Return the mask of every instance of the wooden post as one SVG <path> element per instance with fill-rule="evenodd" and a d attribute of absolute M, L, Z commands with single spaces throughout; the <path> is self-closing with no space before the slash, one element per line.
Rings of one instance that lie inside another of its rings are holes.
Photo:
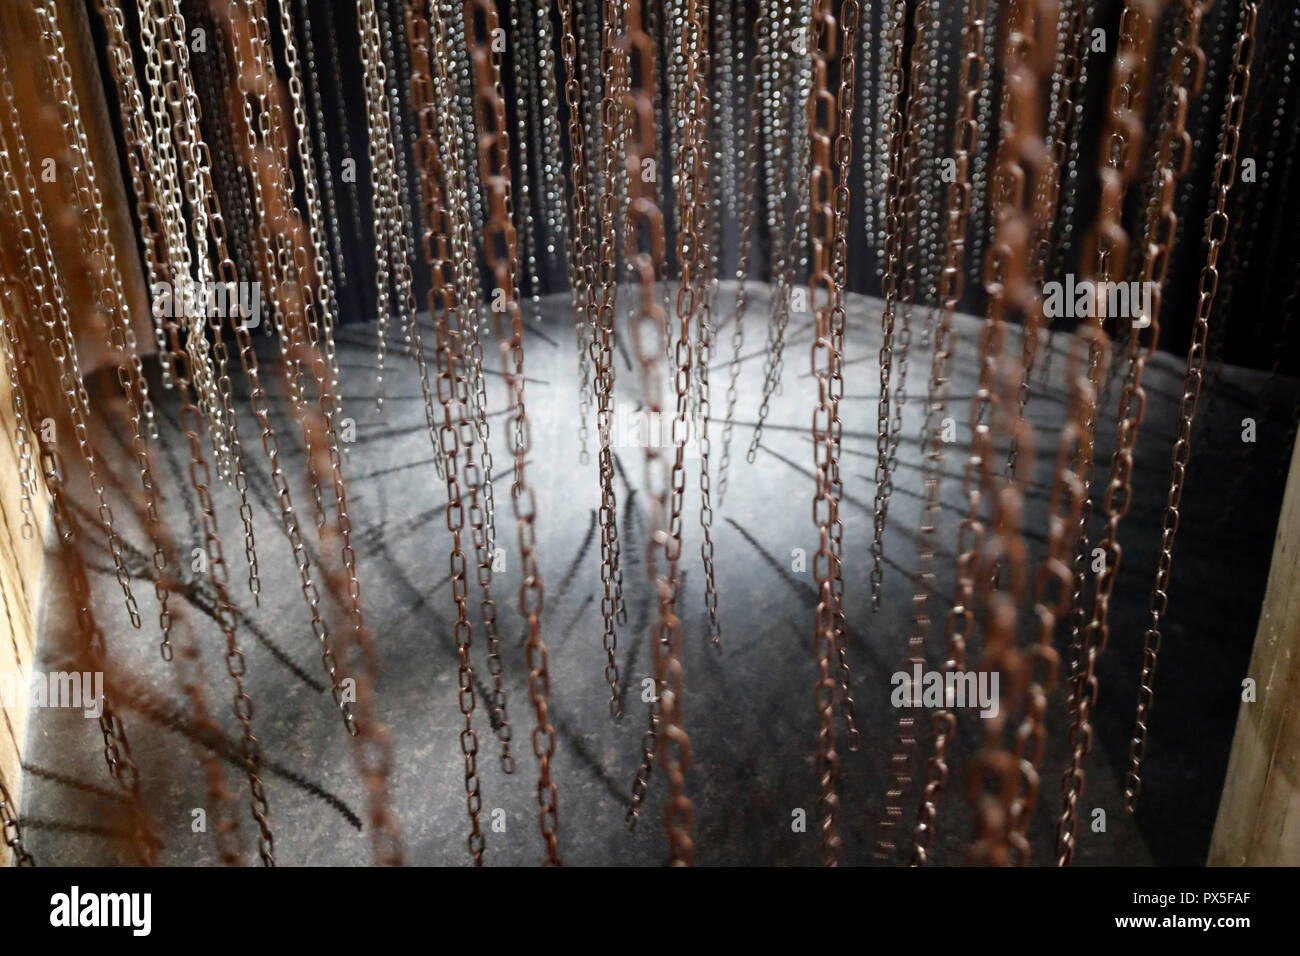
<path fill-rule="evenodd" d="M 15 803 L 21 806 L 21 758 L 28 713 L 24 694 L 35 647 L 40 598 L 39 592 L 44 555 L 43 545 L 48 506 L 44 494 L 33 496 L 34 528 L 30 538 L 23 538 L 21 532 L 21 490 L 18 453 L 14 438 L 16 431 L 9 382 L 0 363 L 0 482 L 0 590 L 0 686 L 0 776 Z M 0 866 L 8 865 L 10 850 L 0 843 Z"/>
<path fill-rule="evenodd" d="M 1300 866 L 1300 441 L 1296 442 L 1276 535 L 1271 566 L 1248 674 L 1255 683 L 1256 701 L 1241 703 L 1224 787 L 1207 862 L 1211 866 Z"/>

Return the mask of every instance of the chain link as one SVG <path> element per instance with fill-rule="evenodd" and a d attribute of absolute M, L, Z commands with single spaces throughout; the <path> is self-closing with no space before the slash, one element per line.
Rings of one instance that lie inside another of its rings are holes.
<path fill-rule="evenodd" d="M 1243 0 L 1241 26 L 1234 48 L 1214 177 L 1215 208 L 1206 226 L 1207 253 L 1200 277 L 1192 339 L 1188 353 L 1182 396 L 1180 400 L 1178 433 L 1173 447 L 1170 484 L 1162 520 L 1161 543 L 1155 582 L 1149 601 L 1150 619 L 1143 643 L 1143 659 L 1135 723 L 1130 744 L 1129 768 L 1126 774 L 1124 799 L 1126 810 L 1134 811 L 1141 791 L 1141 762 L 1145 755 L 1150 712 L 1154 701 L 1153 688 L 1161 638 L 1161 623 L 1168 610 L 1168 592 L 1187 466 L 1191 451 L 1191 438 L 1206 356 L 1206 344 L 1219 278 L 1218 259 L 1230 228 L 1225 206 L 1235 178 L 1244 112 L 1250 85 L 1258 6 L 1253 0 Z M 1104 631 L 1097 648 L 1104 647 Z"/>

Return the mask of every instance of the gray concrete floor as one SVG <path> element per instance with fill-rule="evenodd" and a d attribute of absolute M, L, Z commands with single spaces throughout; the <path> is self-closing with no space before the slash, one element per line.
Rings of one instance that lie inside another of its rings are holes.
<path fill-rule="evenodd" d="M 1289 426 L 1261 409 L 1266 390 L 1277 410 L 1292 408 L 1294 384 L 1223 368 L 1196 438 L 1177 556 L 1140 812 L 1129 818 L 1120 802 L 1141 646 L 1182 379 L 1182 359 L 1159 354 L 1149 370 L 1147 416 L 1136 456 L 1133 509 L 1121 532 L 1125 558 L 1113 605 L 1111 643 L 1099 667 L 1101 692 L 1076 862 L 1082 865 L 1200 864 L 1208 846 L 1272 546 Z M 791 811 L 816 807 L 812 574 L 791 571 L 792 549 L 814 550 L 809 319 L 791 321 L 783 380 L 755 463 L 745 461 L 762 378 L 767 299 L 760 288 L 749 311 L 727 498 L 714 520 L 723 645 L 716 653 L 706 639 L 695 473 L 689 477 L 681 607 L 685 629 L 686 723 L 695 753 L 687 787 L 696 809 L 697 862 L 720 865 L 815 864 L 819 859 L 817 828 L 792 833 Z M 616 724 L 607 715 L 600 626 L 597 470 L 578 465 L 576 359 L 566 299 L 550 297 L 527 335 L 527 399 L 534 446 L 529 474 L 539 501 L 538 545 L 546 595 L 544 633 L 550 647 L 562 856 L 578 866 L 664 863 L 663 778 L 655 774 L 640 827 L 629 833 L 623 822 L 645 722 L 640 683 L 651 673 L 639 450 L 619 447 L 619 507 L 629 623 L 618 634 L 626 717 Z M 395 360 L 382 417 L 373 411 L 373 326 L 348 325 L 338 333 L 346 414 L 357 422 L 346 461 L 366 613 L 381 645 L 379 713 L 394 735 L 393 786 L 409 862 L 427 865 L 467 864 L 454 652 L 441 481 L 434 471 L 413 362 Z M 264 755 L 271 819 L 281 864 L 362 865 L 370 856 L 358 819 L 364 804 L 344 731 L 325 686 L 252 415 L 242 420 L 262 577 L 259 608 L 244 587 L 236 496 L 222 485 L 217 502 Z M 852 295 L 843 410 L 847 618 L 862 749 L 843 754 L 841 827 L 850 864 L 870 864 L 896 713 L 889 704 L 890 678 L 904 658 L 921 491 L 917 440 L 930 355 L 917 344 L 909 364 L 905 423 L 887 535 L 884 606 L 873 615 L 869 600 L 879 302 Z M 148 802 L 167 864 L 213 864 L 211 837 L 191 832 L 191 809 L 204 806 L 204 786 L 180 689 L 157 651 L 156 616 L 143 533 L 125 525 L 145 627 L 131 630 L 105 553 L 91 554 L 99 612 Z M 23 803 L 29 846 L 42 864 L 129 863 L 94 723 L 64 709 L 32 712 Z M 480 709 L 484 810 L 504 809 L 506 832 L 486 832 L 488 865 L 531 865 L 540 861 L 522 625 L 514 607 L 519 575 L 506 479 L 497 476 L 497 511 L 507 567 L 495 583 L 518 770 L 505 776 Z M 959 438 L 945 452 L 939 610 L 949 606 L 977 322 L 960 316 L 951 403 Z M 1026 519 L 1034 564 L 1041 556 L 1051 456 L 1062 415 L 1065 335 L 1054 340 L 1047 385 L 1037 384 L 1028 409 L 1039 443 Z M 1031 828 L 1035 863 L 1051 864 L 1064 756 L 1064 699 L 1052 697 L 1042 794 Z M 967 722 L 958 741 L 956 773 L 942 801 L 934 859 L 960 864 L 971 832 L 962 778 L 976 728 Z M 199 545 L 174 400 L 163 395 L 165 482 L 174 533 Z M 222 637 L 211 618 L 194 611 L 211 685 L 208 699 L 227 736 L 236 732 L 221 664 Z M 68 655 L 68 615 L 62 580 L 47 578 L 40 666 L 54 670 Z M 269 379 L 285 458 L 301 459 L 301 446 L 274 376 Z M 731 329 L 723 327 L 712 372 L 713 416 L 722 417 Z M 616 358 L 619 407 L 636 408 L 636 378 L 623 350 Z M 1108 464 L 1118 386 L 1109 392 L 1098 455 Z M 490 410 L 504 409 L 503 381 L 493 373 L 488 384 Z M 497 470 L 507 468 L 500 416 L 493 419 Z M 292 486 L 300 514 L 310 526 L 308 498 L 297 473 Z M 1242 445 L 1240 420 L 1258 418 L 1258 443 Z M 1106 833 L 1087 829 L 1093 807 L 1107 810 Z M 473 654 L 481 689 L 486 673 L 481 639 Z M 266 362 L 277 354 L 271 339 L 259 337 Z M 227 782 L 244 784 L 232 765 Z"/>

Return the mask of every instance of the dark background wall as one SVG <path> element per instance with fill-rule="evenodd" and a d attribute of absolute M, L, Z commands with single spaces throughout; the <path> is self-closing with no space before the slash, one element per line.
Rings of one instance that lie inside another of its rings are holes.
<path fill-rule="evenodd" d="M 1261 4 L 1251 84 L 1239 158 L 1256 160 L 1256 182 L 1238 182 L 1230 196 L 1231 233 L 1220 259 L 1220 286 L 1211 326 L 1210 359 L 1291 374 L 1300 372 L 1294 315 L 1300 304 L 1300 275 L 1293 264 L 1300 219 L 1294 173 L 1297 134 L 1295 56 L 1300 34 L 1300 5 L 1292 3 Z M 331 161 L 346 276 L 337 286 L 344 322 L 374 317 L 374 261 L 362 78 L 354 0 L 293 0 L 300 58 L 310 38 L 315 51 L 316 75 L 305 83 L 309 105 L 318 94 Z M 1205 245 L 1205 222 L 1214 205 L 1211 185 L 1233 45 L 1240 20 L 1240 5 L 1232 0 L 1218 0 L 1208 11 L 1200 35 L 1206 59 L 1205 84 L 1189 105 L 1188 128 L 1195 144 L 1178 193 L 1179 235 L 1166 288 L 1161 348 L 1182 354 L 1188 345 Z M 1080 132 L 1077 199 L 1069 232 L 1080 237 L 1096 213 L 1096 148 L 1122 5 L 1121 0 L 1088 3 L 1087 28 L 1105 30 L 1106 51 L 1089 54 L 1084 125 Z M 862 156 L 875 90 L 858 90 L 855 124 L 855 157 L 848 275 L 852 290 L 880 295 L 876 243 L 865 235 L 864 189 Z M 1154 154 L 1155 122 L 1168 69 L 1177 4 L 1170 3 L 1160 24 L 1148 111 L 1147 154 Z M 941 53 L 951 77 L 960 54 L 963 4 L 944 2 Z M 398 145 L 407 151 L 408 209 L 418 210 L 418 181 L 410 148 L 414 119 L 402 103 L 404 135 Z M 747 45 L 743 62 L 752 63 L 755 1 L 736 3 L 733 28 Z M 515 134 L 515 50 L 506 51 L 503 72 L 516 169 L 520 144 Z M 734 273 L 738 222 L 730 213 L 722 224 L 724 276 Z M 735 83 L 736 142 L 743 144 L 750 77 L 745 73 Z M 400 0 L 375 0 L 393 28 L 392 42 L 404 45 Z M 538 292 L 565 289 L 563 270 L 539 265 Z M 1137 248 L 1143 191 L 1132 190 L 1126 224 Z M 181 6 L 191 26 L 207 23 L 207 0 L 183 0 Z M 878 46 L 881 5 L 868 3 L 861 26 Z M 951 78 L 946 85 L 940 141 L 948 151 L 953 101 Z M 1078 271 L 1079 242 L 1073 241 L 1057 256 L 1057 272 Z M 216 137 L 224 106 L 205 97 L 205 129 Z M 759 208 L 756 269 L 764 273 L 769 241 Z M 984 307 L 978 282 L 968 281 L 963 309 L 977 313 Z M 559 90 L 565 81 L 558 43 L 559 17 L 551 5 Z M 267 3 L 274 48 L 282 49 L 275 3 Z M 996 147 L 996 121 L 980 135 L 986 153 Z M 427 280 L 415 254 L 415 275 L 421 304 Z M 343 159 L 356 160 L 355 182 L 342 180 Z M 978 217 L 972 216 L 970 249 L 980 250 Z M 576 0 L 579 15 L 594 16 L 600 5 Z M 567 107 L 559 96 L 561 134 L 567 145 Z M 136 33 L 133 4 L 124 4 L 130 34 Z M 1005 0 L 990 0 L 990 19 L 995 21 Z M 91 25 L 102 40 L 102 26 L 92 12 Z M 499 3 L 503 25 L 508 23 L 508 4 Z M 996 65 L 991 76 L 995 92 L 1001 85 Z M 1142 182 L 1149 180 L 1150 158 L 1142 168 Z M 666 183 L 666 207 L 672 207 L 671 183 Z M 234 196 L 222 195 L 228 211 L 235 205 Z M 537 188 L 533 190 L 534 210 L 540 213 Z"/>

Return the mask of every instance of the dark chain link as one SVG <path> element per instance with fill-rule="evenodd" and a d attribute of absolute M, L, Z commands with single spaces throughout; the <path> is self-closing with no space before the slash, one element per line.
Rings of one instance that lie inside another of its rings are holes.
<path fill-rule="evenodd" d="M 540 830 L 546 847 L 545 864 L 559 866 L 557 789 L 550 766 L 557 742 L 549 714 L 550 679 L 547 648 L 541 634 L 544 591 L 536 554 L 536 493 L 527 483 L 525 463 L 530 446 L 530 430 L 524 402 L 524 363 L 523 320 L 518 301 L 516 236 L 512 218 L 508 131 L 501 82 L 500 54 L 492 45 L 493 30 L 499 29 L 497 13 L 489 0 L 465 0 L 464 13 L 474 71 L 474 97 L 480 178 L 489 201 L 482 245 L 496 289 L 504 295 L 510 324 L 507 332 L 501 313 L 494 313 L 511 405 L 509 444 L 515 462 L 511 495 L 516 522 L 522 572 L 518 607 L 526 619 L 530 698 L 537 722 L 532 735 L 533 751 L 540 765 L 537 792 Z M 439 15 L 434 28 L 442 35 L 446 28 Z"/>
<path fill-rule="evenodd" d="M 1110 80 L 1108 100 L 1111 109 L 1104 127 L 1099 151 L 1100 205 L 1097 218 L 1085 244 L 1084 262 L 1091 262 L 1097 281 L 1110 281 L 1126 267 L 1130 240 L 1122 225 L 1123 204 L 1128 187 L 1140 161 L 1144 131 L 1139 100 L 1148 83 L 1150 54 L 1157 20 L 1166 0 L 1128 0 L 1121 18 L 1119 45 Z M 1071 761 L 1062 778 L 1063 808 L 1058 827 L 1058 864 L 1067 865 L 1073 857 L 1078 803 L 1084 787 L 1083 759 L 1091 748 L 1090 710 L 1095 702 L 1097 682 L 1093 669 L 1099 651 L 1092 644 L 1084 593 L 1090 554 L 1088 529 L 1092 511 L 1091 490 L 1095 468 L 1096 415 L 1086 422 L 1089 434 L 1077 472 L 1082 476 L 1085 494 L 1076 535 L 1069 654 L 1069 697 Z M 1100 392 L 1103 359 L 1100 347 L 1090 351 L 1088 374 L 1094 392 Z M 1100 316 L 1088 319 L 1094 327 L 1101 328 Z M 1104 340 L 1098 335 L 1093 341 L 1099 345 Z"/>
<path fill-rule="evenodd" d="M 941 306 L 934 325 L 932 362 L 927 395 L 922 471 L 925 496 L 918 539 L 918 568 L 914 577 L 912 629 L 907 659 L 924 661 L 924 641 L 930 630 L 930 600 L 936 586 L 933 569 L 941 507 L 942 449 L 941 423 L 948 406 L 950 361 L 956 346 L 951 320 L 964 292 L 966 231 L 971 205 L 970 161 L 979 148 L 980 129 L 974 114 L 984 66 L 983 50 L 987 21 L 988 0 L 967 0 L 953 139 L 954 176 L 948 192 L 945 222 L 945 259 L 937 284 Z M 913 836 L 912 865 L 925 864 L 934 833 L 938 798 L 948 779 L 947 753 L 957 727 L 953 713 L 945 707 L 932 716 L 933 752 L 927 766 L 927 778 Z M 966 631 L 958 631 L 956 622 L 968 620 L 961 613 L 950 613 L 946 620 L 946 655 L 944 673 L 964 670 Z M 906 747 L 913 734 L 913 718 L 905 717 L 899 720 L 900 742 Z M 886 831 L 878 850 L 892 854 L 893 841 Z M 888 812 L 882 827 L 893 828 Z"/>
<path fill-rule="evenodd" d="M 905 155 L 905 126 L 902 111 L 904 90 L 903 55 L 905 40 L 904 21 L 907 17 L 905 0 L 897 0 L 886 13 L 897 21 L 891 68 L 891 91 L 887 104 L 889 137 L 888 146 L 889 156 L 886 201 L 883 291 L 885 300 L 881 318 L 882 338 L 879 354 L 879 392 L 877 412 L 877 453 L 874 478 L 875 489 L 873 513 L 872 568 L 870 576 L 873 609 L 879 609 L 883 582 L 884 535 L 891 482 L 889 469 L 890 449 L 890 392 L 895 328 L 902 267 L 904 165 Z"/>
<path fill-rule="evenodd" d="M 1161 548 L 1155 580 L 1149 603 L 1150 621 L 1143 641 L 1143 660 L 1134 730 L 1130 744 L 1130 760 L 1125 782 L 1125 808 L 1133 812 L 1141 791 L 1141 763 L 1145 753 L 1156 666 L 1161 642 L 1161 623 L 1168 610 L 1168 592 L 1187 464 L 1190 457 L 1192 427 L 1201 390 L 1209 325 L 1219 279 L 1218 259 L 1230 226 L 1226 211 L 1229 192 L 1235 181 L 1240 138 L 1251 77 L 1250 71 L 1254 50 L 1258 5 L 1252 0 L 1243 0 L 1243 19 L 1234 49 L 1214 177 L 1215 207 L 1206 228 L 1207 253 L 1200 277 L 1192 340 L 1188 353 L 1183 391 L 1180 401 L 1178 434 L 1173 447 L 1170 486 L 1162 519 Z"/>

